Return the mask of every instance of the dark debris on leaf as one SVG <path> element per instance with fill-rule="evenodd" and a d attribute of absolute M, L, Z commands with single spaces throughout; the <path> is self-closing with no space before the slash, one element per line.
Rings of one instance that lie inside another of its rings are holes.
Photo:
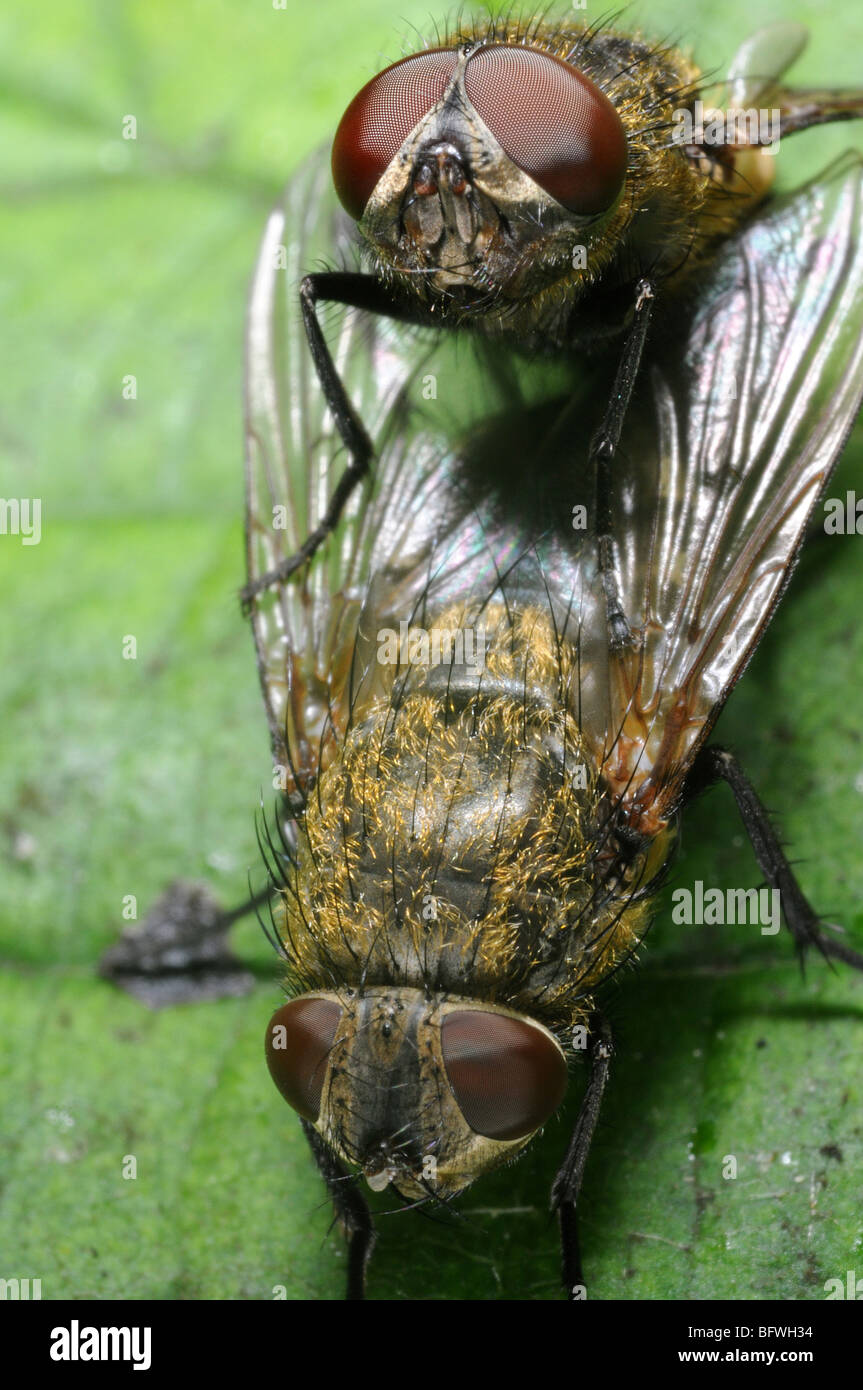
<path fill-rule="evenodd" d="M 161 895 L 142 922 L 128 925 L 118 942 L 103 953 L 98 973 L 153 1009 L 244 995 L 250 991 L 255 980 L 229 948 L 228 933 L 234 914 L 228 916 L 205 884 L 176 879 Z"/>

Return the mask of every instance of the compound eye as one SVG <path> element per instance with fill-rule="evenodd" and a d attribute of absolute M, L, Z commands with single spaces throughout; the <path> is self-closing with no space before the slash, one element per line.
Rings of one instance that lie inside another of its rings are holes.
<path fill-rule="evenodd" d="M 380 73 L 361 90 L 348 107 L 338 127 L 332 150 L 332 174 L 339 199 L 349 214 L 359 222 L 373 189 L 416 125 L 440 100 L 451 80 L 456 66 L 457 54 L 452 50 L 429 50 L 399 62 Z"/>
<path fill-rule="evenodd" d="M 469 100 L 512 162 L 569 211 L 584 216 L 600 214 L 613 206 L 622 188 L 627 166 L 627 148 L 624 127 L 612 103 L 586 76 L 563 61 L 536 50 L 517 47 L 493 46 L 479 50 L 466 66 L 465 87 Z"/>
<path fill-rule="evenodd" d="M 300 998 L 284 1004 L 272 1017 L 266 1034 L 266 1055 L 271 1076 L 285 1100 L 306 1119 L 315 1122 L 319 1115 L 322 1090 L 329 1056 L 342 1011 L 335 1001 L 318 998 Z"/>
<path fill-rule="evenodd" d="M 561 1049 L 540 1029 L 522 1021 L 491 1012 L 456 1011 L 444 1016 L 441 1027 L 442 1051 L 448 1078 L 463 1117 L 475 1133 L 498 1140 L 514 1140 L 532 1133 L 551 1116 L 563 1099 L 567 1083 L 567 1068 Z"/>

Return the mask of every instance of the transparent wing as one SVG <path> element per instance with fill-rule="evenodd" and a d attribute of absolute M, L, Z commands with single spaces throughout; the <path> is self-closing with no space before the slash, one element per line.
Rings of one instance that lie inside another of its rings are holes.
<path fill-rule="evenodd" d="M 336 533 L 299 577 L 265 591 L 251 602 L 251 619 L 275 759 L 285 766 L 288 748 L 301 780 L 315 772 L 330 719 L 343 723 L 345 696 L 358 609 L 379 552 L 388 553 L 399 544 L 399 524 L 412 515 L 442 452 L 422 412 L 408 401 L 427 351 L 410 329 L 374 316 L 329 305 L 324 326 L 338 370 L 374 444 L 377 456 L 372 475 L 352 496 Z M 301 277 L 322 266 L 357 269 L 353 230 L 333 191 L 327 151 L 319 151 L 301 168 L 268 221 L 253 279 L 246 338 L 246 481 L 247 563 L 249 580 L 259 578 L 295 552 L 322 517 L 346 461 L 344 448 L 320 388 L 304 334 L 298 294 Z"/>
<path fill-rule="evenodd" d="M 329 761 L 340 734 L 377 690 L 373 645 L 376 631 L 409 618 L 417 605 L 486 590 L 525 542 L 524 527 L 484 529 L 452 441 L 522 393 L 518 375 L 502 358 L 456 334 L 418 330 L 372 314 L 329 303 L 323 325 L 338 372 L 376 450 L 370 473 L 349 499 L 337 529 L 306 568 L 250 600 L 250 614 L 275 760 L 288 770 L 287 786 L 306 786 Z M 328 149 L 319 151 L 300 169 L 267 224 L 252 284 L 246 339 L 246 514 L 248 578 L 253 582 L 296 552 L 323 515 L 345 463 L 345 450 L 315 374 L 298 303 L 301 276 L 321 267 L 360 269 L 354 228 L 333 191 Z M 543 392 L 548 372 L 535 373 Z"/>
<path fill-rule="evenodd" d="M 729 107 L 746 108 L 758 106 L 775 88 L 778 80 L 803 52 L 808 42 L 808 31 L 801 23 L 785 21 L 762 28 L 744 40 L 731 62 L 726 81 L 727 100 Z"/>
<path fill-rule="evenodd" d="M 665 809 L 677 798 L 685 771 L 753 653 L 793 567 L 809 516 L 848 436 L 863 393 L 863 161 L 849 154 L 805 190 L 773 204 L 720 252 L 700 292 L 683 350 L 671 347 L 661 359 L 630 423 L 614 522 L 622 562 L 623 607 L 641 639 L 639 647 L 616 654 L 612 661 L 612 744 L 636 750 L 618 774 L 630 799 L 645 805 L 656 796 Z"/>
<path fill-rule="evenodd" d="M 445 378 L 454 334 L 423 338 L 388 321 L 333 306 L 327 326 L 339 368 L 377 449 L 372 474 L 354 495 L 338 530 L 305 571 L 254 600 L 252 620 L 276 759 L 294 767 L 301 786 L 326 764 L 340 734 L 377 690 L 376 633 L 416 619 L 418 607 L 503 593 L 517 603 L 551 604 L 559 636 L 579 649 L 579 722 L 625 803 L 657 801 L 664 816 L 678 795 L 685 772 L 755 648 L 793 565 L 807 519 L 852 424 L 863 388 L 863 269 L 860 160 L 849 156 L 808 189 L 773 205 L 723 248 L 701 281 L 690 317 L 664 348 L 651 348 L 651 364 L 625 429 L 614 510 L 624 607 L 640 641 L 634 649 L 608 654 L 604 608 L 591 533 L 572 530 L 574 502 L 590 510 L 592 484 L 586 474 L 592 398 L 577 390 L 538 405 L 520 397 L 519 375 L 491 353 L 477 377 L 474 362 L 455 361 L 471 397 L 474 421 L 485 421 L 475 449 L 447 389 L 427 402 L 423 383 Z M 250 579 L 267 572 L 299 546 L 324 511 L 344 454 L 311 364 L 295 292 L 300 276 L 324 256 L 354 254 L 323 156 L 301 171 L 267 230 L 253 289 L 248 346 L 248 534 Z M 494 401 L 510 406 L 495 431 Z M 277 245 L 286 246 L 286 273 L 278 271 Z"/>
<path fill-rule="evenodd" d="M 844 90 L 788 88 L 780 80 L 806 47 L 809 35 L 804 25 L 785 21 L 761 29 L 745 40 L 733 58 L 725 82 L 707 90 L 707 105 L 738 111 L 738 137 L 744 143 L 749 143 L 747 114 L 770 108 L 778 112 L 778 131 L 770 121 L 770 140 L 777 134 L 784 136 L 830 121 L 860 118 L 863 114 L 863 92 L 860 88 Z"/>

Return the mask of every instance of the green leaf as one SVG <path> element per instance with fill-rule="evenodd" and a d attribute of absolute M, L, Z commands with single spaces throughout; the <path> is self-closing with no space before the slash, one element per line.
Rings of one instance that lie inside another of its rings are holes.
<path fill-rule="evenodd" d="M 4 1121 L 0 1138 L 0 1276 L 41 1279 L 44 1298 L 269 1298 L 283 1284 L 290 1299 L 341 1297 L 346 1257 L 296 1120 L 274 1091 L 263 1061 L 263 1030 L 279 997 L 274 960 L 254 922 L 235 929 L 235 947 L 260 980 L 250 997 L 153 1014 L 97 977 L 97 958 L 123 927 L 123 899 L 135 895 L 139 917 L 172 877 L 205 877 L 226 904 L 241 900 L 258 861 L 253 812 L 272 775 L 252 646 L 235 598 L 242 579 L 241 351 L 246 289 L 265 217 L 291 169 L 334 125 L 353 92 L 403 47 L 390 0 L 320 6 L 60 0 L 48 10 L 11 0 L 0 19 L 0 293 L 8 345 L 0 419 L 0 492 L 43 499 L 43 538 L 38 547 L 0 536 L 2 594 L 0 821 Z M 583 1245 L 591 1298 L 823 1298 L 825 1280 L 861 1266 L 863 981 L 813 960 L 802 980 L 786 936 L 753 940 L 736 929 L 672 928 L 667 893 L 640 963 L 609 991 L 619 1050 L 583 1197 Z M 815 537 L 771 630 L 720 722 L 719 737 L 737 749 L 768 804 L 778 810 L 807 895 L 831 918 L 863 938 L 860 565 L 857 539 Z M 369 1290 L 377 1298 L 558 1298 L 557 1253 L 546 1197 L 577 1106 L 577 1094 L 522 1161 L 471 1189 L 451 1222 L 412 1213 L 382 1219 Z M 734 3 L 689 17 L 684 37 L 704 64 L 722 70 L 740 38 L 771 18 L 810 21 L 814 42 L 794 74 L 802 86 L 858 83 L 863 17 L 855 5 Z M 721 885 L 759 882 L 728 796 L 717 790 L 687 817 L 681 874 Z M 861 136 L 850 126 L 801 136 L 779 160 L 784 185 L 798 184 Z M 680 30 L 679 5 L 663 0 L 642 21 L 659 38 Z M 859 481 L 862 439 L 858 429 L 832 490 L 840 496 Z M 427 29 L 428 0 L 403 0 L 397 13 Z M 728 1155 L 737 1158 L 737 1178 L 722 1177 Z"/>

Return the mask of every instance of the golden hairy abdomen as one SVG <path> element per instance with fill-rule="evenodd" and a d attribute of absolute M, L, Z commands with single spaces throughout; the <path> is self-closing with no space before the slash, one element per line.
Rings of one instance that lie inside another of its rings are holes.
<path fill-rule="evenodd" d="M 485 610 L 487 651 L 484 668 L 473 673 L 453 666 L 393 668 L 388 696 L 376 696 L 353 726 L 309 802 L 301 833 L 297 867 L 284 894 L 284 934 L 298 985 L 304 989 L 359 984 L 399 984 L 504 1002 L 560 1025 L 570 1024 L 589 1004 L 589 991 L 635 944 L 646 922 L 643 906 L 616 901 L 596 907 L 597 845 L 609 840 L 603 829 L 603 794 L 570 708 L 574 654 L 562 653 L 547 616 L 534 608 L 510 616 L 501 605 Z M 456 627 L 470 616 L 452 608 L 436 620 Z"/>

